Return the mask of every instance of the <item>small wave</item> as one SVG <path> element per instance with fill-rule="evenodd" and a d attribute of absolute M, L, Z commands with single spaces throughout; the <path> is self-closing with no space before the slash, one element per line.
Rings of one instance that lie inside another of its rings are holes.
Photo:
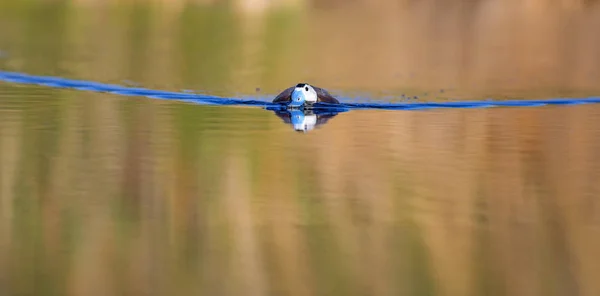
<path fill-rule="evenodd" d="M 175 100 L 207 105 L 234 105 L 259 107 L 271 109 L 284 108 L 284 106 L 270 102 L 270 99 L 250 99 L 228 98 L 185 92 L 174 92 L 132 87 L 81 80 L 77 80 L 48 76 L 38 76 L 16 72 L 0 71 L 0 81 L 13 83 L 38 85 L 50 87 L 107 93 L 128 96 L 142 96 L 156 99 Z M 344 103 L 336 104 L 318 103 L 313 106 L 317 109 L 325 109 L 339 112 L 356 109 L 410 110 L 418 110 L 448 108 L 479 108 L 502 107 L 535 107 L 549 105 L 576 105 L 600 103 L 600 97 L 590 97 L 586 98 L 563 98 L 534 100 L 480 101 L 429 102 L 382 103 Z"/>

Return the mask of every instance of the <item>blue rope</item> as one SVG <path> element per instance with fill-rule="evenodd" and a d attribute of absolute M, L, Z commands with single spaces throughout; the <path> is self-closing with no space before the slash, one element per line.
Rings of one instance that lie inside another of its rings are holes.
<path fill-rule="evenodd" d="M 14 72 L 0 71 L 0 81 L 15 83 L 37 85 L 50 87 L 108 93 L 130 96 L 142 96 L 151 98 L 184 101 L 208 105 L 240 105 L 260 107 L 271 109 L 281 108 L 281 105 L 262 100 L 226 98 L 201 94 L 164 91 L 100 83 L 91 81 L 75 80 L 49 76 L 38 76 Z M 442 108 L 478 108 L 501 107 L 532 107 L 550 105 L 576 105 L 600 103 L 600 97 L 590 97 L 588 98 L 573 98 L 526 100 L 494 101 L 466 101 L 444 102 L 376 103 L 345 103 L 337 104 L 317 103 L 314 108 L 336 110 L 364 109 L 407 110 L 416 110 Z"/>

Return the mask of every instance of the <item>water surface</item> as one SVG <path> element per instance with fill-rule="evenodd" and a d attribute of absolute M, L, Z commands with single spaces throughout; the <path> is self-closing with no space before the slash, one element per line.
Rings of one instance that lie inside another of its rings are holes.
<path fill-rule="evenodd" d="M 404 111 L 356 110 L 341 113 L 308 133 L 297 133 L 272 111 L 249 107 L 214 106 L 0 82 L 0 295 L 598 295 L 600 291 L 600 200 L 600 105 Z M 526 10 L 485 0 L 472 6 L 439 6 L 420 4 L 403 8 L 386 4 L 358 7 L 331 5 L 320 7 L 258 11 L 220 5 L 180 6 L 123 5 L 116 7 L 31 1 L 0 5 L 0 69 L 175 91 L 189 90 L 218 96 L 266 98 L 299 81 L 309 81 L 355 100 L 400 102 L 417 95 L 417 101 L 498 98 L 555 98 L 563 96 L 597 96 L 600 42 L 595 33 L 599 19 L 598 8 L 553 8 L 532 5 Z"/>

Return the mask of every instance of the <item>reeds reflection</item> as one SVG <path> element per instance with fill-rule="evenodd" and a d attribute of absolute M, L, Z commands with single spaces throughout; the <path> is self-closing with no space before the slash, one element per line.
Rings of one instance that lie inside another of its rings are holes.
<path fill-rule="evenodd" d="M 515 295 L 600 295 L 600 253 L 600 151 L 599 106 L 587 106 L 418 111 L 356 111 L 343 113 L 303 136 L 293 131 L 270 111 L 253 108 L 206 106 L 0 83 L 0 295 Z M 382 2 L 354 1 L 356 5 L 319 7 L 307 11 L 293 9 L 251 14 L 221 5 L 129 5 L 112 7 L 71 2 L 0 1 L 1 69 L 117 83 L 127 80 L 158 89 L 191 89 L 218 95 L 253 94 L 257 89 L 272 95 L 297 81 L 309 81 L 339 91 L 367 90 L 373 97 L 402 94 L 421 96 L 424 88 L 446 89 L 445 98 L 496 96 L 556 96 L 568 92 L 595 94 L 599 74 L 598 9 L 592 2 L 571 10 L 545 1 L 485 1 L 438 6 L 429 1 Z M 291 35 L 302 42 L 289 42 Z"/>
<path fill-rule="evenodd" d="M 163 295 L 167 294 L 254 295 L 566 295 L 596 295 L 600 290 L 598 283 L 600 214 L 598 195 L 600 132 L 595 126 L 600 108 L 591 106 L 422 111 L 351 111 L 337 117 L 324 128 L 299 136 L 265 110 L 233 107 L 213 107 L 65 91 L 19 88 L 20 96 L 2 100 L 0 146 L 1 205 L 0 274 L 6 295 Z M 15 92 L 15 88 L 3 85 L 2 93 Z"/>
<path fill-rule="evenodd" d="M 50 74 L 111 83 L 135 82 L 144 87 L 174 90 L 187 89 L 227 96 L 254 93 L 258 87 L 261 93 L 275 95 L 285 87 L 303 81 L 322 86 L 330 91 L 396 100 L 403 94 L 409 97 L 455 99 L 460 98 L 479 99 L 487 97 L 554 97 L 572 95 L 597 95 L 600 78 L 600 42 L 595 31 L 600 24 L 600 7 L 597 1 L 532 1 L 501 1 L 497 0 L 457 1 L 422 0 L 418 1 L 360 1 L 342 2 L 323 0 L 313 5 L 264 7 L 261 13 L 217 0 L 202 4 L 183 1 L 171 1 L 160 4 L 88 4 L 69 1 L 5 1 L 0 4 L 0 15 L 3 21 L 0 31 L 0 49 L 6 57 L 0 60 L 3 69 L 34 74 Z"/>

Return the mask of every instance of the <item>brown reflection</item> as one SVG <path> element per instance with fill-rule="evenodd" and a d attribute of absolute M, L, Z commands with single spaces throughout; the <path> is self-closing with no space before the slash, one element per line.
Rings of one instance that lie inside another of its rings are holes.
<path fill-rule="evenodd" d="M 310 74 L 321 84 L 342 89 L 360 89 L 376 91 L 381 89 L 420 88 L 427 90 L 443 88 L 451 88 L 461 90 L 455 95 L 468 96 L 495 95 L 531 95 L 544 96 L 581 91 L 598 91 L 597 81 L 599 77 L 600 60 L 590 48 L 598 49 L 600 43 L 594 32 L 600 21 L 600 10 L 595 2 L 572 7 L 552 4 L 548 1 L 408 1 L 402 5 L 393 5 L 394 1 L 384 1 L 379 5 L 343 6 L 339 8 L 313 12 L 314 26 L 310 26 L 309 43 L 321 45 L 309 48 L 307 58 L 321 66 L 320 70 Z"/>
<path fill-rule="evenodd" d="M 33 116 L 46 114 L 49 110 L 26 100 L 31 107 L 5 112 L 1 118 L 2 233 L 0 244 L 1 276 L 13 294 L 22 293 L 79 295 L 200 293 L 209 294 L 379 295 L 418 294 L 447 295 L 479 295 L 486 294 L 533 295 L 561 294 L 596 295 L 600 290 L 598 286 L 600 205 L 595 198 L 598 194 L 600 130 L 596 129 L 600 108 L 593 106 L 421 111 L 351 111 L 337 118 L 326 127 L 299 139 L 295 133 L 281 132 L 280 120 L 261 111 L 226 107 L 220 116 L 210 107 L 101 96 L 64 92 L 60 122 L 42 129 Z M 246 126 L 228 120 L 245 118 L 248 124 L 264 127 L 248 131 Z M 57 135 L 55 139 L 43 136 L 48 130 Z M 55 106 L 57 97 L 45 97 Z M 32 141 L 50 141 L 32 147 Z"/>
<path fill-rule="evenodd" d="M 600 40 L 595 31 L 600 25 L 600 7 L 596 1 L 497 1 L 493 0 L 463 1 L 424 0 L 420 1 L 320 1 L 316 3 L 295 0 L 282 2 L 240 1 L 230 7 L 215 1 L 196 3 L 176 1 L 161 4 L 93 5 L 58 5 L 59 0 L 46 3 L 50 13 L 39 19 L 36 5 L 7 5 L 4 14 L 18 14 L 0 32 L 5 37 L 0 45 L 9 58 L 2 61 L 3 68 L 34 73 L 53 74 L 113 83 L 131 80 L 147 87 L 178 90 L 191 89 L 218 95 L 254 94 L 257 87 L 268 96 L 279 93 L 283 86 L 306 81 L 349 95 L 365 91 L 371 97 L 398 97 L 402 94 L 428 99 L 445 99 L 493 97 L 543 97 L 596 95 L 599 90 L 597 82 L 600 78 Z M 40 39 L 41 31 L 61 37 Z"/>
<path fill-rule="evenodd" d="M 418 111 L 352 111 L 328 121 L 325 127 L 300 136 L 271 113 L 256 109 L 200 106 L 145 99 L 1 84 L 0 91 L 0 290 L 6 295 L 190 295 L 600 295 L 600 253 L 600 135 L 598 106 Z M 23 2 L 2 3 L 3 24 L 0 45 L 9 56 L 0 61 L 3 69 L 120 83 L 126 79 L 159 89 L 195 88 L 212 94 L 253 93 L 257 87 L 274 94 L 297 81 L 308 81 L 342 91 L 366 90 L 378 95 L 407 93 L 421 96 L 425 89 L 439 99 L 488 94 L 500 96 L 557 96 L 571 92 L 596 94 L 599 70 L 598 7 L 595 2 L 493 1 L 468 2 L 394 1 L 356 1 L 301 10 L 275 10 L 252 14 L 219 6 L 178 4 L 175 10 L 142 5 L 96 10 L 73 5 L 55 7 L 51 14 Z"/>

